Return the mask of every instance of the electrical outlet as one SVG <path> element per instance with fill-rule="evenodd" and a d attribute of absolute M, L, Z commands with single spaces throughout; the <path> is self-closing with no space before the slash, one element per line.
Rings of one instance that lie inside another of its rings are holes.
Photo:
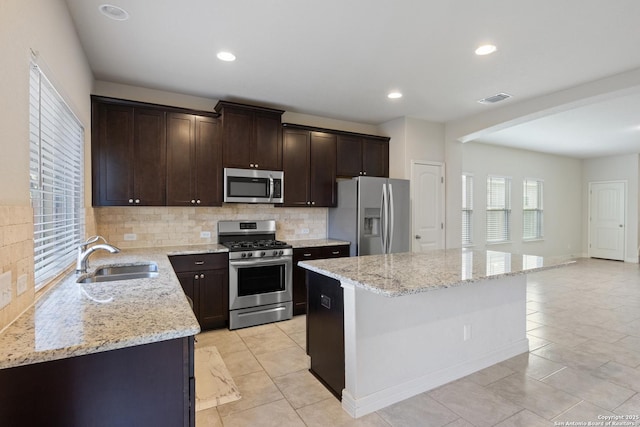
<path fill-rule="evenodd" d="M 309 234 L 309 230 L 308 228 L 304 228 L 300 230 L 300 233 L 303 234 Z"/>
<path fill-rule="evenodd" d="M 23 274 L 18 277 L 17 286 L 17 294 L 18 296 L 26 292 L 27 288 L 27 274 Z"/>
<path fill-rule="evenodd" d="M 6 306 L 11 302 L 12 296 L 12 286 L 11 276 L 12 278 L 11 270 L 0 275 L 0 309 Z"/>
<path fill-rule="evenodd" d="M 137 235 L 133 233 L 127 233 L 129 234 L 124 234 L 124 240 L 127 241 L 133 241 L 137 240 Z"/>
<path fill-rule="evenodd" d="M 463 328 L 463 335 L 464 341 L 467 341 L 471 339 L 472 337 L 472 329 L 470 324 L 466 324 Z"/>
<path fill-rule="evenodd" d="M 209 231 L 203 231 L 200 233 L 200 237 L 203 238 L 211 238 L 211 232 Z"/>

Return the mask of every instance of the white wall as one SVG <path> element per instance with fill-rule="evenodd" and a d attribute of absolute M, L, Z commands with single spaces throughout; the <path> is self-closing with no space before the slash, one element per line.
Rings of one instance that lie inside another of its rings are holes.
<path fill-rule="evenodd" d="M 546 256 L 555 255 L 571 255 L 580 256 L 583 250 L 582 239 L 582 223 L 583 219 L 582 206 L 582 163 L 579 159 L 557 156 L 478 143 L 472 142 L 462 145 L 463 164 L 461 172 L 474 174 L 473 248 L 482 249 L 486 248 L 502 251 Z M 512 182 L 511 240 L 510 243 L 486 245 L 486 179 L 488 175 L 511 176 Z M 522 241 L 522 185 L 524 177 L 544 180 L 544 239 L 535 241 Z"/>
<path fill-rule="evenodd" d="M 391 137 L 390 148 L 390 177 L 394 178 L 411 179 L 411 160 L 418 160 L 438 162 L 445 163 L 445 129 L 444 124 L 431 122 L 409 117 L 402 117 L 379 125 L 382 134 Z"/>
<path fill-rule="evenodd" d="M 627 187 L 626 231 L 625 236 L 625 262 L 638 262 L 638 237 L 639 217 L 638 213 L 639 199 L 639 184 L 640 176 L 639 167 L 640 155 L 636 154 L 584 160 L 584 168 L 582 186 L 583 190 L 582 213 L 582 232 L 584 236 L 583 243 L 583 253 L 588 254 L 588 241 L 589 183 L 600 181 L 626 181 Z"/>
<path fill-rule="evenodd" d="M 29 66 L 32 50 L 38 52 L 38 62 L 82 122 L 85 128 L 85 141 L 90 141 L 90 105 L 89 94 L 94 80 L 78 39 L 65 2 L 61 0 L 1 0 L 0 5 L 0 54 L 2 58 L 2 76 L 0 83 L 0 151 L 0 205 L 29 205 Z"/>

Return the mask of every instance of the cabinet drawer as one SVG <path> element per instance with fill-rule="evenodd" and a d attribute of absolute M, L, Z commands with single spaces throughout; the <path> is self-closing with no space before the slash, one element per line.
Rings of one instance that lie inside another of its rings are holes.
<path fill-rule="evenodd" d="M 339 245 L 337 246 L 327 246 L 322 248 L 323 250 L 322 256 L 325 258 L 344 257 L 349 257 L 349 245 Z"/>
<path fill-rule="evenodd" d="M 323 257 L 323 247 L 310 247 L 308 248 L 300 248 L 294 249 L 293 255 L 294 263 L 297 263 L 299 261 L 318 259 Z"/>
<path fill-rule="evenodd" d="M 228 253 L 205 253 L 207 254 L 181 255 L 170 256 L 169 258 L 175 272 L 186 272 L 207 270 L 228 268 Z"/>

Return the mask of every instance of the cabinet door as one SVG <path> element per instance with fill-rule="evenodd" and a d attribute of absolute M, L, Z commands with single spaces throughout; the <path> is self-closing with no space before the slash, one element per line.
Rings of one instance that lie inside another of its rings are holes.
<path fill-rule="evenodd" d="M 388 165 L 389 161 L 389 146 L 388 142 L 364 138 L 362 145 L 362 153 L 363 171 L 367 176 L 388 177 L 389 175 Z"/>
<path fill-rule="evenodd" d="M 282 170 L 282 132 L 280 115 L 276 114 L 255 113 L 254 119 L 255 133 L 255 142 L 252 151 L 251 163 L 253 163 L 255 168 L 266 170 Z"/>
<path fill-rule="evenodd" d="M 195 199 L 196 163 L 196 153 L 194 141 L 195 127 L 195 121 L 194 116 L 188 114 L 174 113 L 169 113 L 167 120 L 167 204 L 171 206 L 183 206 L 192 205 L 191 200 Z"/>
<path fill-rule="evenodd" d="M 120 206 L 129 204 L 129 200 L 133 199 L 134 133 L 134 110 L 130 107 L 106 104 L 94 104 L 94 117 L 92 145 L 94 164 L 93 177 L 93 204 L 97 206 Z"/>
<path fill-rule="evenodd" d="M 346 135 L 337 135 L 337 175 L 341 177 L 355 177 L 361 175 L 363 170 L 362 163 L 362 150 L 361 145 L 362 139 L 361 137 Z"/>
<path fill-rule="evenodd" d="M 234 168 L 250 168 L 252 163 L 251 160 L 251 147 L 254 136 L 253 116 L 253 112 L 228 107 L 223 110 L 223 166 Z"/>
<path fill-rule="evenodd" d="M 310 201 L 309 192 L 309 173 L 310 151 L 310 132 L 303 130 L 285 129 L 283 137 L 283 158 L 284 180 L 284 206 L 307 206 L 307 202 Z"/>
<path fill-rule="evenodd" d="M 166 195 L 166 145 L 165 112 L 156 110 L 136 108 L 134 115 L 134 196 L 136 200 L 135 204 L 151 206 L 160 205 L 165 205 Z"/>
<path fill-rule="evenodd" d="M 218 270 L 208 270 L 200 272 L 198 283 L 199 289 L 199 315 L 198 319 L 202 329 L 209 329 L 219 327 L 223 327 L 227 324 L 229 312 L 228 307 L 228 269 L 220 269 Z"/>
<path fill-rule="evenodd" d="M 329 207 L 336 206 L 337 197 L 336 168 L 336 135 L 322 132 L 311 132 L 309 180 L 310 184 L 310 193 L 312 206 L 321 207 Z M 286 196 L 286 186 L 285 188 L 285 198 Z"/>
<path fill-rule="evenodd" d="M 199 319 L 199 314 L 198 297 L 196 294 L 196 288 L 195 284 L 198 279 L 198 273 L 192 272 L 184 272 L 176 274 L 186 296 L 191 299 L 192 308 L 197 319 Z"/>
<path fill-rule="evenodd" d="M 196 157 L 195 161 L 196 177 L 196 200 L 200 202 L 198 205 L 205 206 L 222 206 L 222 162 L 221 129 L 219 120 L 215 118 L 200 116 L 195 116 L 195 137 Z"/>

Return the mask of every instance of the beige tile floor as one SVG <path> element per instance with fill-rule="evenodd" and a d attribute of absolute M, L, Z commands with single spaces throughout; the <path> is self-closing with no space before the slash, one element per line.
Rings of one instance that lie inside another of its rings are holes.
<path fill-rule="evenodd" d="M 604 416 L 640 416 L 640 265 L 600 260 L 582 260 L 573 266 L 528 275 L 527 327 L 531 351 L 476 373 L 355 420 L 342 410 L 340 404 L 308 371 L 309 361 L 305 351 L 305 316 L 298 316 L 289 321 L 233 331 L 221 330 L 200 334 L 196 346 L 215 344 L 243 396 L 240 400 L 197 413 L 196 427 L 227 426 L 435 426 L 461 427 L 476 426 L 499 426 L 544 427 L 603 421 Z M 618 419 L 619 425 L 640 426 L 640 420 L 632 421 Z"/>

